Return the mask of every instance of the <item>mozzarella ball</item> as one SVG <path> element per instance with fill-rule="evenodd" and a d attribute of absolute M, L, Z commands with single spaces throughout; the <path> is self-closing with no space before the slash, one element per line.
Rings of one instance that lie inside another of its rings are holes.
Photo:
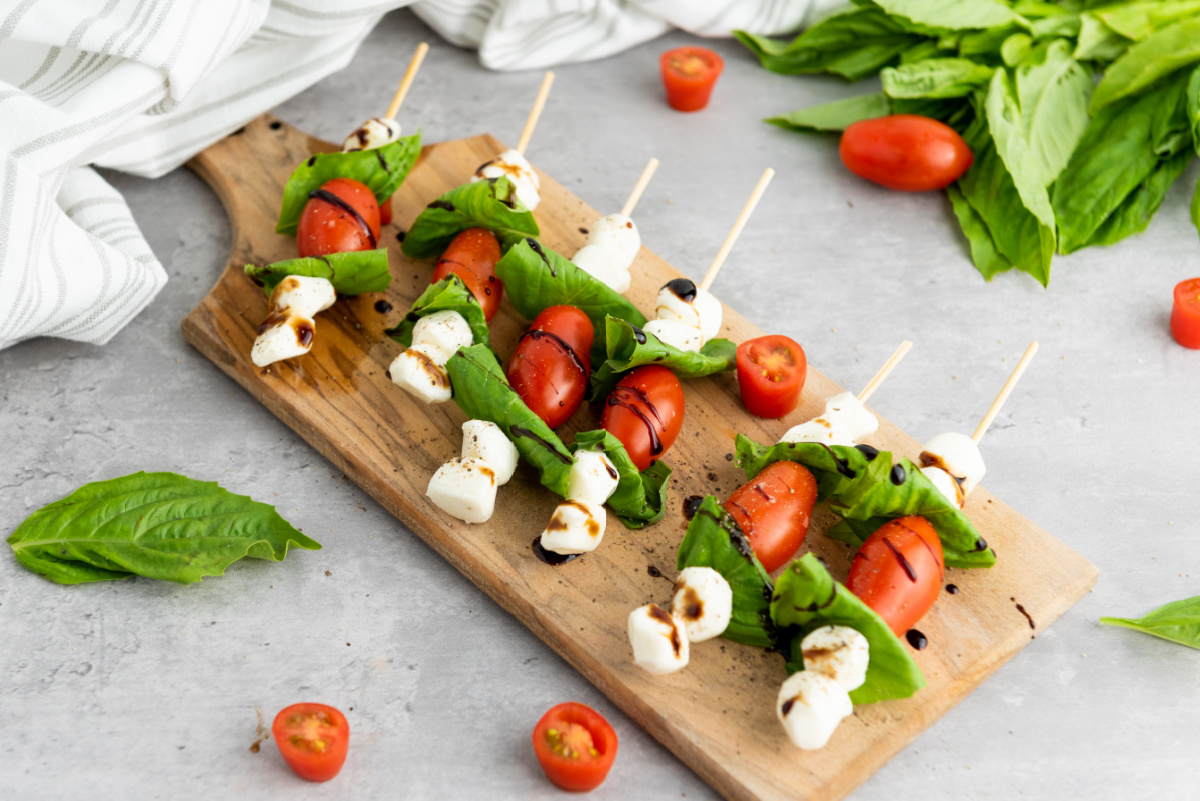
<path fill-rule="evenodd" d="M 400 124 L 394 120 L 379 118 L 371 118 L 366 121 L 356 130 L 343 141 L 343 152 L 349 152 L 373 149 L 381 147 L 399 139 L 401 134 Z"/>
<path fill-rule="evenodd" d="M 525 156 L 514 149 L 510 149 L 494 159 L 481 166 L 476 172 L 472 181 L 503 177 L 508 178 L 513 185 L 519 200 L 530 210 L 534 210 L 540 201 L 540 180 Z"/>
<path fill-rule="evenodd" d="M 648 322 L 643 328 L 644 332 L 653 335 L 665 344 L 670 345 L 681 351 L 699 351 L 703 344 L 703 335 L 699 329 L 690 326 L 680 321 L 657 319 Z"/>
<path fill-rule="evenodd" d="M 467 458 L 475 458 L 485 463 L 493 469 L 497 485 L 505 485 L 511 478 L 517 466 L 519 454 L 515 446 L 504 434 L 500 427 L 493 422 L 481 420 L 467 420 L 462 427 L 463 434 L 462 457 Z"/>
<path fill-rule="evenodd" d="M 443 366 L 460 348 L 473 344 L 473 335 L 469 325 L 461 314 L 452 310 L 444 310 L 421 317 L 414 325 L 412 344 L 427 346 L 439 366 Z"/>
<path fill-rule="evenodd" d="M 415 345 L 396 357 L 389 368 L 389 374 L 393 383 L 429 404 L 449 401 L 452 396 L 452 389 L 448 373 L 437 361 L 441 354 L 426 345 Z"/>
<path fill-rule="evenodd" d="M 805 636 L 800 644 L 805 671 L 822 674 L 832 679 L 847 692 L 857 689 L 865 682 L 869 658 L 869 647 L 867 639 L 860 632 L 847 626 L 829 625 L 816 629 Z"/>
<path fill-rule="evenodd" d="M 306 354 L 311 348 L 315 330 L 315 322 L 310 318 L 294 314 L 288 314 L 284 312 L 273 312 L 262 325 L 252 348 L 251 357 L 254 364 L 259 367 L 265 367 L 278 361 Z"/>
<path fill-rule="evenodd" d="M 623 293 L 629 289 L 631 282 L 631 274 L 624 265 L 620 255 L 598 246 L 589 244 L 578 250 L 571 261 L 579 268 L 618 293 Z"/>
<path fill-rule="evenodd" d="M 957 508 L 961 509 L 965 503 L 965 495 L 959 483 L 948 473 L 940 468 L 928 466 L 920 468 L 921 473 L 925 475 L 948 501 Z"/>
<path fill-rule="evenodd" d="M 924 466 L 936 466 L 960 480 L 964 496 L 969 494 L 980 483 L 986 472 L 986 468 L 977 444 L 970 437 L 963 434 L 950 432 L 938 435 L 927 442 L 920 457 L 920 463 Z"/>
<path fill-rule="evenodd" d="M 781 686 L 777 700 L 777 714 L 789 737 L 796 746 L 804 750 L 814 750 L 823 747 L 828 741 L 841 720 L 853 713 L 853 705 L 846 690 L 826 675 L 805 670 L 793 674 Z"/>
<path fill-rule="evenodd" d="M 557 507 L 548 525 L 541 535 L 540 543 L 545 550 L 564 555 L 592 552 L 602 541 L 606 526 L 606 511 L 602 505 L 574 499 L 561 502 Z"/>
<path fill-rule="evenodd" d="M 628 617 L 627 629 L 634 656 L 634 663 L 653 675 L 666 675 L 687 666 L 689 659 L 689 641 L 681 621 L 656 605 L 648 604 L 632 611 Z"/>
<path fill-rule="evenodd" d="M 853 393 L 844 392 L 827 399 L 824 413 L 818 417 L 789 429 L 781 438 L 780 442 L 818 442 L 829 446 L 836 445 L 851 446 L 878 430 L 878 420 L 857 398 Z"/>
<path fill-rule="evenodd" d="M 824 444 L 828 446 L 838 445 L 847 446 L 852 446 L 856 443 L 848 430 L 839 425 L 837 421 L 821 416 L 793 427 L 782 435 L 779 442 L 798 443 L 812 442 Z"/>
<path fill-rule="evenodd" d="M 606 455 L 599 451 L 580 451 L 575 454 L 575 461 L 569 473 L 567 496 L 572 499 L 600 505 L 607 501 L 615 491 L 619 482 L 619 475 L 615 467 Z"/>
<path fill-rule="evenodd" d="M 723 312 L 722 304 L 708 291 L 700 288 L 689 279 L 681 278 L 669 282 L 660 289 L 656 301 L 656 317 L 661 320 L 675 320 L 701 330 L 704 342 L 717 336 L 721 328 Z"/>
<path fill-rule="evenodd" d="M 293 314 L 305 317 L 313 317 L 318 313 L 332 306 L 336 299 L 336 293 L 331 282 L 324 278 L 293 275 L 285 278 L 274 288 L 269 300 L 269 306 L 272 311 L 289 310 Z"/>
<path fill-rule="evenodd" d="M 595 246 L 610 252 L 619 258 L 619 264 L 622 270 L 628 271 L 639 252 L 641 245 L 640 235 L 632 219 L 620 214 L 610 214 L 595 221 L 589 230 L 587 242 L 587 246 Z"/>
<path fill-rule="evenodd" d="M 497 483 L 494 470 L 481 460 L 460 457 L 450 460 L 440 467 L 430 481 L 426 494 L 434 504 L 452 516 L 468 523 L 484 523 L 492 516 L 497 490 Z"/>
<path fill-rule="evenodd" d="M 676 581 L 671 606 L 672 614 L 684 623 L 687 637 L 692 642 L 704 641 L 721 635 L 730 623 L 733 603 L 732 590 L 727 580 L 717 571 L 709 567 L 689 567 L 681 571 Z"/>

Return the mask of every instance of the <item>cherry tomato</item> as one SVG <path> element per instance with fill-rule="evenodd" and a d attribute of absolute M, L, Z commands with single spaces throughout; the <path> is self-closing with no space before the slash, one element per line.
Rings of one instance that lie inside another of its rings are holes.
<path fill-rule="evenodd" d="M 302 212 L 297 229 L 297 248 L 301 257 L 318 256 L 342 252 L 371 250 L 376 248 L 380 231 L 380 211 L 372 191 L 360 182 L 345 178 L 337 178 L 325 183 L 311 195 Z"/>
<path fill-rule="evenodd" d="M 393 219 L 392 204 L 392 197 L 390 196 L 380 204 L 380 227 L 390 225 Z"/>
<path fill-rule="evenodd" d="M 618 746 L 617 734 L 603 716 L 583 704 L 569 702 L 557 705 L 548 710 L 535 726 L 532 736 L 533 748 L 539 763 L 547 778 L 560 789 L 576 792 L 586 792 L 594 789 L 603 783 L 614 761 Z"/>
<path fill-rule="evenodd" d="M 602 427 L 621 441 L 638 470 L 644 470 L 671 447 L 682 427 L 684 414 L 684 396 L 679 381 L 669 369 L 654 364 L 635 369 L 622 378 L 607 398 L 602 415 Z"/>
<path fill-rule="evenodd" d="M 737 349 L 736 363 L 739 385 L 744 405 L 752 415 L 767 418 L 779 418 L 794 410 L 798 404 L 807 373 L 806 355 L 800 345 L 790 338 L 780 335 L 769 335 L 743 342 Z"/>
<path fill-rule="evenodd" d="M 317 703 L 300 703 L 286 707 L 277 714 L 272 725 L 272 735 L 285 761 L 297 776 L 312 782 L 328 782 L 339 773 L 346 759 L 349 739 L 349 727 L 346 719 L 337 708 Z"/>
<path fill-rule="evenodd" d="M 932 525 L 922 516 L 907 516 L 892 521 L 882 526 L 867 539 L 852 561 L 847 587 L 886 622 L 897 636 L 902 636 L 925 615 L 938 597 L 944 575 L 944 558 L 940 540 Z"/>
<path fill-rule="evenodd" d="M 1174 304 L 1170 319 L 1170 328 L 1173 336 L 1179 344 L 1192 349 L 1200 349 L 1200 278 L 1192 278 L 1179 283 L 1174 290 Z"/>
<path fill-rule="evenodd" d="M 919 116 L 902 114 L 858 121 L 848 126 L 843 133 L 839 150 L 843 162 L 849 170 L 860 177 L 894 190 L 916 192 L 943 188 L 958 179 L 973 164 L 973 154 L 960 135 L 950 127 L 936 120 Z"/>
<path fill-rule="evenodd" d="M 817 483 L 811 472 L 799 463 L 781 460 L 772 464 L 760 472 L 756 478 L 734 492 L 724 506 L 741 527 L 760 562 L 771 573 L 791 560 L 802 544 L 806 536 L 817 495 Z"/>
<path fill-rule="evenodd" d="M 472 228 L 459 233 L 451 242 L 436 265 L 431 283 L 436 283 L 452 273 L 457 274 L 476 297 L 484 311 L 486 320 L 490 321 L 495 315 L 499 307 L 503 292 L 503 284 L 495 275 L 495 265 L 501 256 L 499 243 L 493 232 L 480 228 Z"/>
<path fill-rule="evenodd" d="M 660 58 L 660 67 L 665 86 L 668 104 L 675 110 L 688 112 L 701 110 L 707 106 L 713 88 L 723 68 L 723 60 L 718 54 L 705 48 L 688 46 L 666 51 Z"/>
<path fill-rule="evenodd" d="M 594 336 L 593 326 L 586 314 L 577 308 L 563 305 L 548 307 L 539 314 L 519 342 L 508 364 L 507 374 L 510 384 L 530 409 L 552 428 L 562 425 L 575 413 L 586 394 L 590 372 L 590 353 Z"/>

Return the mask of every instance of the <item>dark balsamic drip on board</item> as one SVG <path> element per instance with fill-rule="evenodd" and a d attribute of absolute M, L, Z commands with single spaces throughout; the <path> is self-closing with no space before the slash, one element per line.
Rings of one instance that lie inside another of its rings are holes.
<path fill-rule="evenodd" d="M 1036 629 L 1036 625 L 1032 617 L 1021 603 L 1015 603 L 1015 599 L 1016 598 L 1010 597 L 1010 601 L 1014 601 L 1017 611 L 1021 613 L 1027 620 L 1031 629 Z"/>
<path fill-rule="evenodd" d="M 685 302 L 692 303 L 697 296 L 698 292 L 697 288 L 693 281 L 687 278 L 678 278 L 670 281 L 665 285 L 672 293 Z"/>
<path fill-rule="evenodd" d="M 903 485 L 907 477 L 905 468 L 901 464 L 897 464 L 892 467 L 889 475 L 889 479 L 894 485 L 899 486 Z"/>
<path fill-rule="evenodd" d="M 368 240 L 371 249 L 375 249 L 377 245 L 377 240 L 369 225 L 357 210 L 351 205 L 336 195 L 326 190 L 318 189 L 310 192 L 309 197 L 322 200 L 350 215 L 362 229 Z"/>
<path fill-rule="evenodd" d="M 544 338 L 548 338 L 557 345 L 579 371 L 586 378 L 588 374 L 588 370 L 576 352 L 567 342 L 557 335 L 550 332 L 539 329 L 529 329 L 521 338 L 518 343 L 527 338 L 537 341 Z"/>
<path fill-rule="evenodd" d="M 893 554 L 911 582 L 916 583 L 918 579 L 918 574 L 911 564 L 897 548 L 885 536 L 880 539 Z"/>
<path fill-rule="evenodd" d="M 957 595 L 960 591 L 958 586 L 954 584 L 947 584 L 945 587 L 945 591 L 949 594 L 953 595 Z"/>
<path fill-rule="evenodd" d="M 642 410 L 626 399 L 631 395 L 637 397 L 662 426 L 662 421 L 654 406 L 649 400 L 647 395 L 636 387 L 617 386 L 607 399 L 607 407 L 620 406 L 626 408 L 642 421 L 648 431 L 651 446 L 650 451 L 652 455 L 660 455 L 664 449 L 654 425 Z"/>
<path fill-rule="evenodd" d="M 667 576 L 658 568 L 653 564 L 647 566 L 647 572 L 651 577 L 664 579 L 673 584 L 675 583 L 671 578 Z"/>
<path fill-rule="evenodd" d="M 549 442 L 528 429 L 517 425 L 510 425 L 510 432 L 514 438 L 526 437 L 531 439 L 543 447 L 555 458 L 561 462 L 568 465 L 572 464 L 573 460 L 568 456 L 561 453 Z"/>
<path fill-rule="evenodd" d="M 702 495 L 691 495 L 684 499 L 683 504 L 683 513 L 686 519 L 691 520 L 699 509 L 704 499 Z"/>
<path fill-rule="evenodd" d="M 552 263 L 539 241 L 531 237 L 527 237 L 526 240 L 532 250 L 541 258 L 548 268 L 552 277 L 557 277 Z"/>
<path fill-rule="evenodd" d="M 853 446 L 864 455 L 866 461 L 871 462 L 879 455 L 879 450 L 867 444 L 860 444 Z"/>
<path fill-rule="evenodd" d="M 580 557 L 583 554 L 560 554 L 546 549 L 541 545 L 540 535 L 532 541 L 532 549 L 537 558 L 543 562 L 552 566 L 560 566 Z"/>
<path fill-rule="evenodd" d="M 402 230 L 397 232 L 396 238 L 399 243 L 404 243 L 406 236 L 406 232 Z"/>
<path fill-rule="evenodd" d="M 393 305 L 386 300 L 382 300 L 375 301 L 374 307 L 375 311 L 381 314 L 385 314 L 389 312 L 393 309 Z"/>
<path fill-rule="evenodd" d="M 906 638 L 909 644 L 916 650 L 923 650 L 928 644 L 927 637 L 920 631 L 916 629 L 911 629 L 906 632 Z"/>

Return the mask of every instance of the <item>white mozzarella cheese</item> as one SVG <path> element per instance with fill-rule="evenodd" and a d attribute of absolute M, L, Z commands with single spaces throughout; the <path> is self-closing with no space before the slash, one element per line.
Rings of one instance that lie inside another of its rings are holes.
<path fill-rule="evenodd" d="M 572 499 L 599 505 L 604 503 L 615 491 L 619 482 L 619 475 L 615 467 L 603 452 L 582 450 L 576 453 L 574 463 L 569 473 L 567 496 Z"/>
<path fill-rule="evenodd" d="M 950 474 L 938 467 L 926 466 L 919 469 L 954 506 L 961 509 L 965 503 L 965 495 L 960 484 Z"/>
<path fill-rule="evenodd" d="M 426 345 L 415 345 L 396 357 L 389 368 L 389 374 L 392 382 L 429 404 L 449 401 L 452 396 L 452 389 L 449 377 L 444 367 L 438 364 L 437 359 L 441 354 Z"/>
<path fill-rule="evenodd" d="M 806 442 L 820 443 L 830 446 L 836 445 L 851 446 L 856 444 L 849 431 L 838 425 L 836 421 L 821 416 L 793 427 L 783 434 L 779 442 L 801 443 Z"/>
<path fill-rule="evenodd" d="M 938 467 L 957 479 L 961 486 L 963 496 L 969 495 L 982 480 L 986 472 L 986 468 L 977 444 L 967 435 L 951 432 L 937 435 L 926 443 L 920 457 L 920 465 Z"/>
<path fill-rule="evenodd" d="M 510 480 L 516 468 L 519 456 L 517 449 L 494 422 L 479 420 L 468 420 L 462 426 L 463 436 L 462 457 L 467 458 L 475 458 L 485 463 L 493 469 L 497 485 L 504 485 Z"/>
<path fill-rule="evenodd" d="M 254 364 L 259 367 L 265 367 L 275 362 L 306 354 L 311 348 L 316 326 L 312 319 L 298 315 L 273 312 L 262 325 L 252 348 L 251 357 Z"/>
<path fill-rule="evenodd" d="M 878 430 L 878 420 L 857 398 L 853 393 L 844 392 L 827 399 L 824 413 L 818 417 L 789 429 L 781 438 L 780 442 L 817 442 L 829 445 L 852 446 Z"/>
<path fill-rule="evenodd" d="M 452 516 L 468 523 L 484 523 L 492 516 L 497 490 L 497 483 L 494 470 L 481 460 L 460 457 L 451 460 L 442 465 L 431 479 L 426 494 L 434 504 Z"/>
<path fill-rule="evenodd" d="M 627 628 L 634 657 L 634 663 L 653 675 L 666 675 L 687 666 L 689 659 L 689 641 L 682 622 L 668 612 L 653 604 L 648 604 L 632 611 L 628 617 Z"/>
<path fill-rule="evenodd" d="M 401 134 L 400 124 L 394 120 L 379 118 L 370 118 L 343 141 L 343 152 L 349 152 L 373 149 L 381 147 L 399 139 Z"/>
<path fill-rule="evenodd" d="M 834 680 L 847 692 L 857 689 L 865 682 L 869 659 L 869 644 L 865 637 L 855 629 L 846 626 L 828 625 L 814 630 L 804 637 L 801 643 L 802 658 L 805 670 L 825 675 Z"/>
<path fill-rule="evenodd" d="M 564 555 L 592 552 L 602 541 L 606 526 L 606 511 L 602 505 L 575 499 L 562 501 L 557 507 L 548 525 L 541 535 L 540 543 L 545 550 Z"/>
<path fill-rule="evenodd" d="M 269 306 L 272 311 L 284 311 L 289 309 L 291 313 L 304 317 L 314 317 L 318 313 L 332 306 L 336 299 L 336 293 L 331 282 L 325 278 L 293 275 L 285 278 L 276 286 L 270 297 Z"/>
<path fill-rule="evenodd" d="M 510 149 L 494 159 L 481 166 L 476 172 L 472 181 L 503 177 L 507 178 L 513 185 L 519 200 L 530 210 L 534 210 L 540 201 L 540 180 L 532 166 L 525 157 L 514 149 Z"/>
<path fill-rule="evenodd" d="M 688 640 L 694 642 L 704 641 L 721 635 L 730 623 L 732 612 L 732 590 L 727 580 L 717 571 L 709 567 L 690 567 L 681 571 L 676 581 L 671 606 L 672 614 L 679 620 L 683 621 Z"/>
<path fill-rule="evenodd" d="M 572 259 L 573 263 L 582 270 L 620 294 L 630 289 L 631 275 L 620 255 L 597 245 L 588 244 L 579 250 Z"/>
<path fill-rule="evenodd" d="M 434 356 L 439 366 L 443 366 L 460 348 L 473 344 L 473 335 L 469 325 L 461 314 L 452 310 L 444 310 L 421 317 L 414 325 L 412 344 L 427 346 L 430 350 L 430 356 Z"/>
<path fill-rule="evenodd" d="M 826 744 L 841 721 L 853 712 L 853 705 L 846 690 L 835 681 L 824 674 L 805 670 L 791 675 L 781 686 L 777 700 L 777 714 L 789 737 L 796 746 L 804 750 L 813 750 L 821 748 Z"/>
<path fill-rule="evenodd" d="M 622 270 L 628 271 L 639 252 L 641 245 L 640 235 L 636 226 L 631 218 L 620 214 L 610 214 L 595 221 L 588 233 L 587 245 L 601 248 L 612 253 L 619 258 L 618 264 Z"/>
<path fill-rule="evenodd" d="M 699 329 L 705 342 L 717 336 L 721 328 L 723 312 L 722 304 L 708 291 L 700 288 L 687 278 L 670 281 L 660 289 L 656 301 L 656 317 L 661 320 L 674 320 Z"/>
<path fill-rule="evenodd" d="M 652 334 L 661 341 L 682 351 L 699 351 L 704 343 L 703 336 L 700 330 L 677 320 L 656 319 L 646 323 L 643 329 L 646 333 Z"/>

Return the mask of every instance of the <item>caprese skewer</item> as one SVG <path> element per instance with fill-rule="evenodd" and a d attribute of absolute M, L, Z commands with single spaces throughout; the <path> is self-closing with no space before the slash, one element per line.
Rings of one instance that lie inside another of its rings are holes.
<path fill-rule="evenodd" d="M 640 235 L 631 215 L 659 164 L 658 158 L 651 158 L 647 164 L 620 212 L 600 217 L 587 230 L 587 243 L 571 257 L 575 265 L 620 294 L 629 290 L 631 280 L 630 268 L 641 247 Z"/>
<path fill-rule="evenodd" d="M 518 199 L 532 212 L 540 202 L 540 180 L 536 172 L 525 156 L 526 151 L 546 102 L 555 77 L 553 71 L 546 71 L 542 83 L 517 145 L 481 165 L 472 177 L 472 182 L 501 178 L 506 178 L 513 184 Z"/>

